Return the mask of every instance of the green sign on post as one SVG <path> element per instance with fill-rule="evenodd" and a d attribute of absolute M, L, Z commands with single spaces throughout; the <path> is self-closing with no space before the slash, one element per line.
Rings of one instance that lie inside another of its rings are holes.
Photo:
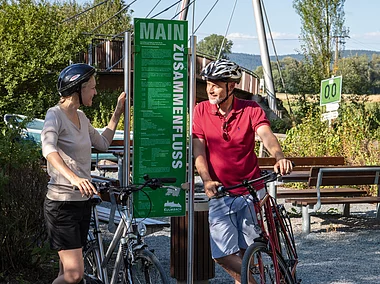
<path fill-rule="evenodd" d="M 326 105 L 332 103 L 336 103 L 341 101 L 342 76 L 337 76 L 339 77 L 335 77 L 328 79 L 322 80 L 321 82 L 320 103 L 321 106 Z"/>
<path fill-rule="evenodd" d="M 177 181 L 174 185 L 178 187 L 186 181 L 187 151 L 187 104 L 188 82 L 188 58 L 187 54 L 188 28 L 187 21 L 143 19 L 134 18 L 134 42 L 135 46 L 134 67 L 133 130 L 134 135 L 133 144 L 133 183 L 143 183 L 143 175 L 147 174 L 151 177 L 166 178 L 176 177 Z M 169 189 L 150 190 L 134 194 L 134 216 L 139 217 L 146 217 L 181 216 L 186 214 L 185 191 L 176 191 Z"/>

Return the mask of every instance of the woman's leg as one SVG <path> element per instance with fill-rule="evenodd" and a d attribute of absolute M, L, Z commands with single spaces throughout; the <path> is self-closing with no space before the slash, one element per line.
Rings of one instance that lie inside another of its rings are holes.
<path fill-rule="evenodd" d="M 82 249 L 62 250 L 58 252 L 63 269 L 63 274 L 61 275 L 53 281 L 53 284 L 77 284 L 82 280 L 84 272 L 84 266 L 83 262 Z"/>

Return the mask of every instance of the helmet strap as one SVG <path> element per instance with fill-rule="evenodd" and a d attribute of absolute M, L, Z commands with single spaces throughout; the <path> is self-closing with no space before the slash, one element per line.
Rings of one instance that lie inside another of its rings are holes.
<path fill-rule="evenodd" d="M 218 109 L 220 109 L 220 105 L 224 103 L 230 96 L 229 93 L 228 82 L 226 82 L 226 97 L 218 104 L 217 105 Z"/>
<path fill-rule="evenodd" d="M 83 105 L 82 95 L 81 90 L 81 86 L 80 86 L 77 92 L 78 94 L 80 105 Z"/>

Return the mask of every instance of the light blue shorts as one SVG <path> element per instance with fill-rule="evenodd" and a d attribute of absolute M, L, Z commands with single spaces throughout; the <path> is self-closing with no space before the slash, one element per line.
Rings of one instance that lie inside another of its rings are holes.
<path fill-rule="evenodd" d="M 228 196 L 217 199 L 211 199 L 209 202 L 209 213 L 210 241 L 212 257 L 215 259 L 238 253 L 241 249 L 245 249 L 254 242 L 252 241 L 259 236 L 260 229 L 255 228 L 256 220 L 256 215 L 254 211 L 252 198 L 249 194 L 245 196 L 237 197 L 228 197 Z M 263 189 L 257 192 L 260 199 L 265 191 Z"/>

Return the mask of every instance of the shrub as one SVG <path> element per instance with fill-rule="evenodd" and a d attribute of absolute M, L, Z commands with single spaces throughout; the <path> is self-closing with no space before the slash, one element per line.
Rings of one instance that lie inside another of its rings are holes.
<path fill-rule="evenodd" d="M 329 125 L 328 121 L 321 121 L 320 116 L 320 111 L 311 110 L 303 119 L 301 123 L 291 129 L 287 133 L 287 138 L 281 143 L 283 149 L 287 156 L 344 156 L 348 165 L 377 165 L 380 157 L 379 139 L 380 135 L 379 127 L 380 109 L 379 105 L 374 105 L 370 108 L 366 107 L 363 102 L 353 101 L 342 103 L 339 113 L 339 117 Z"/>
<path fill-rule="evenodd" d="M 43 254 L 46 237 L 46 232 L 44 224 L 43 207 L 43 203 L 47 185 L 47 174 L 41 169 L 40 160 L 41 156 L 40 147 L 30 141 L 22 139 L 22 135 L 19 127 L 8 128 L 2 125 L 0 137 L 0 282 L 4 280 L 10 283 L 9 278 L 14 279 L 16 273 L 22 280 L 23 276 L 19 272 L 28 270 L 36 272 L 42 263 L 46 261 Z M 26 275 L 26 279 L 31 279 L 30 275 Z M 16 283 L 22 283 L 19 277 Z"/>

